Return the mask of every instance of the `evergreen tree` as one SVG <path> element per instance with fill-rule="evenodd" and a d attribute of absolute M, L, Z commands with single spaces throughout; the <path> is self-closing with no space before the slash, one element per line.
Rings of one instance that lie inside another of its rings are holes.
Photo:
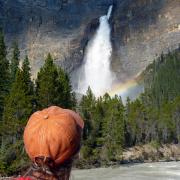
<path fill-rule="evenodd" d="M 80 103 L 80 111 L 85 122 L 84 132 L 83 135 L 83 139 L 86 140 L 91 137 L 91 132 L 93 128 L 92 125 L 93 127 L 93 121 L 92 123 L 93 118 L 92 118 L 94 111 L 95 107 L 96 99 L 92 91 L 89 86 L 85 96 L 84 94 Z"/>
<path fill-rule="evenodd" d="M 58 80 L 57 78 L 58 84 L 58 92 L 60 92 L 59 97 L 58 96 L 59 100 L 57 98 L 57 102 L 58 100 L 59 106 L 67 108 L 71 108 L 71 109 L 75 107 L 76 105 L 76 100 L 75 95 L 72 91 L 72 89 L 69 77 L 68 75 L 63 69 L 59 67 L 58 70 Z"/>
<path fill-rule="evenodd" d="M 6 173 L 12 173 L 17 170 L 16 169 L 22 165 L 25 161 L 23 161 L 22 153 L 24 153 L 23 148 L 23 142 L 22 138 L 24 127 L 28 119 L 32 112 L 32 106 L 31 97 L 27 94 L 26 89 L 26 85 L 24 81 L 23 73 L 18 67 L 16 74 L 15 80 L 10 91 L 10 93 L 6 100 L 3 116 L 3 123 L 1 127 L 1 134 L 2 138 L 0 158 L 2 164 L 4 164 L 6 171 Z"/>
<path fill-rule="evenodd" d="M 125 143 L 126 148 L 127 147 L 128 147 L 132 145 L 131 133 L 129 129 L 128 116 L 131 110 L 130 109 L 131 105 L 131 101 L 129 97 L 128 97 L 126 101 L 125 111 L 125 115 L 124 128 Z"/>
<path fill-rule="evenodd" d="M 47 107 L 51 105 L 55 105 L 54 103 L 54 99 L 58 96 L 56 91 L 57 87 L 57 82 L 58 72 L 56 67 L 53 62 L 52 58 L 50 54 L 48 54 L 47 58 L 46 58 L 44 66 L 41 68 L 38 74 L 36 82 L 36 97 L 38 109 L 39 108 L 41 109 Z"/>
<path fill-rule="evenodd" d="M 22 75 L 24 80 L 24 84 L 27 86 L 25 88 L 27 95 L 31 95 L 35 94 L 33 92 L 34 87 L 33 89 L 33 82 L 31 80 L 30 65 L 29 61 L 28 56 L 26 56 L 23 62 L 22 67 Z"/>
<path fill-rule="evenodd" d="M 15 80 L 16 74 L 19 64 L 20 58 L 19 60 L 20 56 L 20 51 L 19 50 L 18 45 L 15 41 L 13 44 L 13 49 L 11 61 L 10 67 L 11 75 L 11 82 L 13 83 Z"/>
<path fill-rule="evenodd" d="M 7 128 L 12 129 L 10 130 L 16 132 L 17 129 L 16 128 L 13 124 L 17 122 L 17 126 L 19 124 L 26 123 L 27 118 L 28 118 L 32 111 L 31 97 L 27 95 L 26 88 L 26 86 L 24 82 L 23 73 L 20 69 L 17 69 L 16 77 L 11 89 L 6 101 L 5 108 L 3 115 L 3 118 L 4 122 L 12 124 L 12 127 L 8 126 Z M 14 129 L 16 130 L 13 130 Z"/>
<path fill-rule="evenodd" d="M 95 123 L 96 119 L 94 119 L 96 106 L 96 99 L 92 91 L 89 86 L 85 96 L 84 94 L 83 96 L 80 103 L 80 113 L 83 118 L 85 125 L 83 131 L 83 141 L 82 156 L 86 159 L 93 158 L 93 150 L 95 149 L 96 145 L 95 127 Z M 88 154 L 92 154 L 92 157 L 89 157 Z"/>
<path fill-rule="evenodd" d="M 36 109 L 35 104 L 35 95 L 34 88 L 34 84 L 31 80 L 31 72 L 30 65 L 29 61 L 28 56 L 26 56 L 23 62 L 22 67 L 22 75 L 25 87 L 24 88 L 26 95 L 27 96 L 30 98 L 33 105 L 33 111 L 37 110 Z"/>
<path fill-rule="evenodd" d="M 137 144 L 144 143 L 146 138 L 146 132 L 147 118 L 147 114 L 146 109 L 142 102 L 138 99 L 137 99 L 133 102 L 132 102 L 127 106 L 128 110 L 126 121 L 127 128 L 128 130 L 128 134 L 131 136 L 129 137 L 131 142 L 129 145 L 131 146 Z"/>
<path fill-rule="evenodd" d="M 67 75 L 61 68 L 57 68 L 57 67 L 53 62 L 53 60 L 50 54 L 48 54 L 47 58 L 46 58 L 44 66 L 41 68 L 39 73 L 38 74 L 36 82 L 36 91 L 37 107 L 41 109 L 49 106 L 54 105 L 60 106 L 66 108 L 72 108 L 74 104 L 73 100 L 74 98 L 73 94 L 72 93 L 71 87 L 69 79 Z"/>
<path fill-rule="evenodd" d="M 180 96 L 177 96 L 173 102 L 172 114 L 172 118 L 174 122 L 175 126 L 174 125 L 175 129 L 174 132 L 175 134 L 174 143 L 179 143 L 180 141 Z"/>
<path fill-rule="evenodd" d="M 124 107 L 120 98 L 116 95 L 115 97 L 111 98 L 106 94 L 105 100 L 107 104 L 107 99 L 109 100 L 108 104 L 108 108 L 106 111 L 104 120 L 103 131 L 104 145 L 103 150 L 105 153 L 105 159 L 108 160 L 116 160 L 120 159 L 121 151 L 122 153 L 122 148 L 124 144 Z"/>
<path fill-rule="evenodd" d="M 32 97 L 33 99 L 34 95 L 34 85 L 31 79 L 31 72 L 30 65 L 29 61 L 28 56 L 26 56 L 23 62 L 22 67 L 22 74 L 25 86 L 24 88 L 27 95 L 33 96 Z"/>
<path fill-rule="evenodd" d="M 9 63 L 6 57 L 6 48 L 4 40 L 4 36 L 1 28 L 0 31 L 0 120 L 1 120 L 4 107 L 4 101 L 7 94 L 8 94 L 9 86 L 10 83 L 9 82 L 10 78 L 9 80 Z"/>

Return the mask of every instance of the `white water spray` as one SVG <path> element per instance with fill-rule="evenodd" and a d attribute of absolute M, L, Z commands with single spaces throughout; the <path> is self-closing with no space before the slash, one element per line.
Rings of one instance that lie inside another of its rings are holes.
<path fill-rule="evenodd" d="M 91 41 L 89 42 L 86 50 L 86 54 L 84 59 L 84 63 L 82 67 L 81 77 L 82 77 L 79 81 L 78 85 L 78 89 L 77 91 L 83 94 L 85 94 L 89 86 L 90 86 L 94 94 L 97 96 L 101 95 L 106 92 L 112 87 L 113 75 L 110 69 L 110 60 L 112 51 L 112 47 L 110 37 L 111 29 L 108 21 L 111 15 L 113 6 L 110 6 L 107 15 L 101 16 L 99 20 L 100 24 L 98 29 L 95 35 Z"/>

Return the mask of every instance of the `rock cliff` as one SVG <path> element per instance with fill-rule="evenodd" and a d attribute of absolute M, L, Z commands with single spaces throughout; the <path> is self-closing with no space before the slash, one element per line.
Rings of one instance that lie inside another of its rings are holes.
<path fill-rule="evenodd" d="M 146 144 L 146 145 L 131 147 L 133 148 L 129 148 L 123 151 L 122 156 L 122 162 L 120 163 L 132 163 L 149 162 L 168 161 L 180 161 L 180 145 L 178 144 L 166 144 L 157 146 L 157 145 L 150 144 Z"/>
<path fill-rule="evenodd" d="M 112 32 L 113 53 L 112 60 L 112 68 L 120 80 L 133 77 L 142 70 L 158 55 L 163 51 L 176 48 L 180 41 L 180 2 L 176 0 L 94 0 L 0 0 L 0 24 L 3 28 L 6 36 L 6 41 L 9 48 L 12 41 L 17 40 L 21 50 L 22 58 L 27 52 L 31 60 L 32 71 L 35 77 L 38 70 L 43 63 L 44 59 L 48 52 L 51 52 L 55 60 L 55 62 L 70 72 L 82 63 L 85 49 L 87 42 L 91 38 L 99 23 L 98 18 L 102 15 L 106 14 L 109 5 L 113 4 L 114 6 L 111 20 Z"/>
<path fill-rule="evenodd" d="M 113 30 L 112 39 L 114 47 L 114 51 L 112 61 L 113 69 L 120 75 L 119 78 L 130 77 L 135 76 L 141 72 L 149 63 L 163 52 L 165 53 L 169 50 L 177 48 L 180 41 L 180 1 L 174 0 L 128 0 L 121 3 L 117 3 L 117 5 L 114 12 L 114 16 L 112 22 Z M 122 76 L 122 72 L 124 72 L 124 76 Z"/>

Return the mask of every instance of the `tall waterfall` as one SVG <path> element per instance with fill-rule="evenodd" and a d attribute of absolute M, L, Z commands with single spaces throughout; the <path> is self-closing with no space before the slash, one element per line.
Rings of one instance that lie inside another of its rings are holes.
<path fill-rule="evenodd" d="M 101 95 L 106 92 L 111 88 L 113 79 L 113 75 L 110 69 L 110 62 L 112 50 L 111 40 L 110 39 L 111 29 L 108 21 L 111 15 L 112 10 L 113 6 L 110 6 L 107 15 L 101 16 L 99 20 L 100 23 L 96 33 L 95 34 L 92 40 L 88 43 L 84 59 L 84 63 L 81 68 L 81 73 L 78 75 L 82 77 L 80 78 L 79 79 L 78 86 L 78 90 L 76 90 L 80 93 L 85 94 L 89 86 L 92 90 L 95 95 L 97 96 Z"/>

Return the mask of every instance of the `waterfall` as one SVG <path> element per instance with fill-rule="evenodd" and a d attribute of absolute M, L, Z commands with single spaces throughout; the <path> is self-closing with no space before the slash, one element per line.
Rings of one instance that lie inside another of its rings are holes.
<path fill-rule="evenodd" d="M 108 11 L 107 15 L 108 21 L 111 15 L 113 6 L 111 5 L 108 10 Z"/>
<path fill-rule="evenodd" d="M 80 78 L 79 79 L 78 86 L 78 90 L 76 90 L 80 93 L 85 94 L 89 86 L 90 86 L 94 94 L 97 96 L 101 95 L 106 92 L 111 88 L 113 79 L 113 74 L 110 69 L 110 64 L 112 49 L 111 41 L 110 39 L 111 29 L 108 21 L 111 15 L 112 10 L 113 6 L 110 6 L 107 15 L 101 16 L 99 20 L 100 23 L 98 28 L 93 38 L 89 42 L 87 46 L 85 55 L 84 59 L 84 63 L 81 68 L 81 73 L 78 75 L 82 77 Z"/>

